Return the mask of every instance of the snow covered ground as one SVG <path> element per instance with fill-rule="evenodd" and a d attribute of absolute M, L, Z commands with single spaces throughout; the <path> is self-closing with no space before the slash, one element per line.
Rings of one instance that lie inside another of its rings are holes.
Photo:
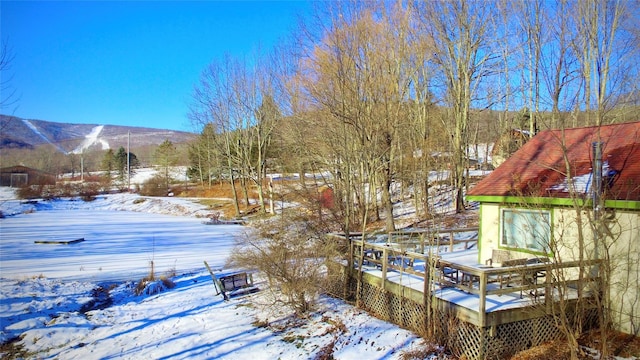
<path fill-rule="evenodd" d="M 221 269 L 233 248 L 233 239 L 243 233 L 242 226 L 204 226 L 199 217 L 208 214 L 204 207 L 188 200 L 175 198 L 144 198 L 131 194 L 108 195 L 91 202 L 59 200 L 26 204 L 14 199 L 11 189 L 0 188 L 0 210 L 6 217 L 0 221 L 0 343 L 12 340 L 26 351 L 26 358 L 95 359 L 129 358 L 166 359 L 313 359 L 332 352 L 335 359 L 394 359 L 405 351 L 419 348 L 422 340 L 411 332 L 374 318 L 340 301 L 326 297 L 320 299 L 321 308 L 304 321 L 294 319 L 290 313 L 259 305 L 268 302 L 263 292 L 225 302 L 220 295 L 216 297 L 210 276 L 203 266 L 204 259 L 215 269 Z M 140 278 L 148 273 L 151 259 L 158 275 L 175 271 L 175 287 L 153 295 L 135 295 L 133 289 Z M 57 241 L 84 238 L 84 242 L 68 245 L 34 244 L 39 240 Z M 9 358 L 18 355 L 5 352 L 0 357 Z"/>

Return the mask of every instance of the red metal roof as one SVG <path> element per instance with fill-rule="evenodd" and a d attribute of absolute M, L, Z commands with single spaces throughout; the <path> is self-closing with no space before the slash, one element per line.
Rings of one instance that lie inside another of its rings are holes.
<path fill-rule="evenodd" d="M 592 143 L 599 141 L 603 143 L 602 158 L 605 178 L 603 182 L 607 183 L 605 195 L 607 199 L 640 201 L 640 122 L 560 130 L 545 130 L 535 136 L 488 176 L 479 182 L 467 195 L 476 196 L 512 196 L 569 197 L 567 177 L 569 168 L 575 191 L 587 194 L 590 187 L 592 167 Z"/>

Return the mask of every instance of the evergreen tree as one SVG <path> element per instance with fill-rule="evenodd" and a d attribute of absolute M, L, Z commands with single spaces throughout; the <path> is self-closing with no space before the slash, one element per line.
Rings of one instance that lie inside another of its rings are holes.
<path fill-rule="evenodd" d="M 125 149 L 121 146 L 115 155 L 115 163 L 118 173 L 118 177 L 121 181 L 122 180 L 124 179 L 124 175 L 127 169 L 127 153 Z"/>
<path fill-rule="evenodd" d="M 101 164 L 101 169 L 106 172 L 106 178 L 110 178 L 111 174 L 116 168 L 115 154 L 114 153 L 112 149 L 108 149 L 104 156 L 103 157 Z"/>
<path fill-rule="evenodd" d="M 166 139 L 163 143 L 159 145 L 154 154 L 154 158 L 156 163 L 160 168 L 162 172 L 162 176 L 165 183 L 166 189 L 169 190 L 170 179 L 169 172 L 170 167 L 176 164 L 177 158 L 176 147 L 170 140 Z"/>

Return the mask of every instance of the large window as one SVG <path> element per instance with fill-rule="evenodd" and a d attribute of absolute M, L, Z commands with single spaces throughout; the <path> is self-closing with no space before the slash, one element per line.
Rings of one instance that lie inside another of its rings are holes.
<path fill-rule="evenodd" d="M 546 210 L 514 209 L 502 209 L 501 214 L 501 223 L 502 229 L 500 242 L 502 246 L 513 248 L 518 248 L 547 253 L 550 249 L 551 229 L 551 219 L 550 212 Z"/>

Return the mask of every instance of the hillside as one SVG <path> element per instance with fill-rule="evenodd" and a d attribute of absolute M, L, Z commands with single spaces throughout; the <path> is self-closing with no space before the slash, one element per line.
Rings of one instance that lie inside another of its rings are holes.
<path fill-rule="evenodd" d="M 51 144 L 62 153 L 66 154 L 73 153 L 79 153 L 86 150 L 94 149 L 105 150 L 110 148 L 115 149 L 121 146 L 126 147 L 129 133 L 130 135 L 130 142 L 137 147 L 159 144 L 167 138 L 174 144 L 180 144 L 188 141 L 195 135 L 189 132 L 139 127 L 119 126 L 104 124 L 76 124 L 52 122 L 40 120 L 26 119 L 10 116 L 0 115 L 0 149 L 33 149 L 42 145 Z"/>

